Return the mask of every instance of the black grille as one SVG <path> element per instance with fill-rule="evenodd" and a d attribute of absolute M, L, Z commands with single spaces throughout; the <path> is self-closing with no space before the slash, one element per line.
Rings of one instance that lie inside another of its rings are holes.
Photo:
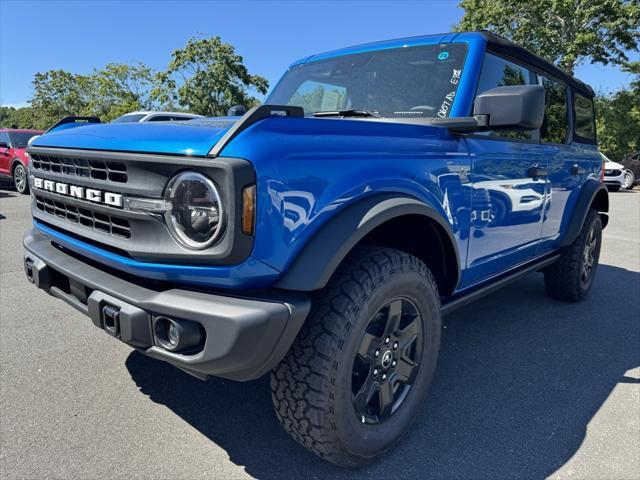
<path fill-rule="evenodd" d="M 98 212 L 85 208 L 76 206 L 59 201 L 37 195 L 35 197 L 36 207 L 40 210 L 86 227 L 108 233 L 115 236 L 129 239 L 131 236 L 130 224 L 128 220 Z"/>
<path fill-rule="evenodd" d="M 31 168 L 38 170 L 47 171 L 88 178 L 123 183 L 127 183 L 127 166 L 122 162 L 95 160 L 90 160 L 82 158 L 42 154 L 31 154 Z"/>
<path fill-rule="evenodd" d="M 607 169 L 609 170 L 605 170 L 605 175 L 610 176 L 617 176 L 621 175 L 622 171 L 617 169 Z"/>

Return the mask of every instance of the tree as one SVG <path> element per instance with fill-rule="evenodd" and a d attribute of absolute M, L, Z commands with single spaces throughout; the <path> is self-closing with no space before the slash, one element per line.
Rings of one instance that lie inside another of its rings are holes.
<path fill-rule="evenodd" d="M 38 128 L 37 118 L 32 108 L 28 107 L 17 108 L 13 107 L 0 107 L 0 126 L 10 128 Z"/>
<path fill-rule="evenodd" d="M 37 116 L 37 128 L 46 128 L 65 116 L 74 115 L 88 115 L 92 113 L 90 106 L 93 93 L 93 84 L 91 76 L 74 74 L 61 70 L 53 70 L 43 73 L 36 73 L 33 81 L 34 93 L 30 103 Z"/>
<path fill-rule="evenodd" d="M 258 101 L 248 93 L 252 90 L 265 94 L 268 88 L 268 82 L 265 78 L 250 74 L 243 63 L 243 58 L 235 52 L 234 47 L 223 42 L 218 36 L 207 39 L 190 38 L 184 48 L 173 51 L 167 70 L 158 75 L 158 85 L 154 90 L 153 95 L 156 100 L 164 104 L 177 103 L 192 112 L 209 116 L 225 115 L 228 109 L 235 104 L 252 105 Z"/>
<path fill-rule="evenodd" d="M 150 109 L 156 106 L 152 100 L 150 94 L 153 87 L 156 75 L 150 68 L 141 63 L 133 65 L 111 63 L 102 69 L 96 70 L 91 75 L 80 75 L 60 70 L 53 70 L 43 73 L 37 73 L 33 79 L 34 94 L 30 102 L 32 108 L 27 112 L 23 112 L 23 117 L 18 123 L 23 124 L 29 120 L 25 116 L 28 112 L 33 118 L 31 127 L 46 128 L 66 116 L 74 115 L 85 116 L 98 116 L 104 121 L 110 121 L 121 115 L 135 110 Z"/>
<path fill-rule="evenodd" d="M 150 92 L 154 86 L 155 74 L 150 68 L 141 63 L 133 65 L 110 63 L 103 69 L 94 71 L 91 79 L 93 86 L 89 109 L 104 121 L 110 121 L 124 114 L 132 111 L 153 109 L 155 106 L 150 97 Z"/>
<path fill-rule="evenodd" d="M 596 100 L 597 124 L 598 143 L 602 152 L 613 160 L 619 161 L 631 152 L 640 150 L 640 62 L 634 62 L 624 69 L 636 75 L 628 89 L 620 90 L 610 95 L 599 95 Z"/>
<path fill-rule="evenodd" d="M 466 11 L 456 29 L 460 31 L 465 31 L 486 29 L 517 42 L 541 56 L 557 64 L 570 73 L 587 58 L 596 63 L 621 65 L 629 61 L 624 51 L 637 50 L 640 39 L 640 0 L 462 0 L 459 5 Z"/>

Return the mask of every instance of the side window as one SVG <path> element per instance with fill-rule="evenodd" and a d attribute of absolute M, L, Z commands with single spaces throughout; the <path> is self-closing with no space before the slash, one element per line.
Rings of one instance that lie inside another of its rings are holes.
<path fill-rule="evenodd" d="M 310 112 L 342 110 L 347 107 L 347 90 L 344 86 L 315 81 L 316 80 L 306 80 L 296 90 L 291 97 L 288 103 L 290 105 L 297 105 L 303 107 L 305 111 Z"/>
<path fill-rule="evenodd" d="M 478 94 L 496 87 L 532 84 L 537 82 L 536 74 L 532 71 L 524 67 L 492 54 L 486 53 L 484 58 L 477 91 Z M 488 135 L 511 139 L 516 139 L 525 140 L 533 138 L 533 131 L 527 130 L 497 130 L 488 132 Z"/>
<path fill-rule="evenodd" d="M 540 133 L 542 142 L 555 143 L 564 143 L 566 140 L 568 125 L 567 90 L 566 86 L 553 80 L 540 76 L 540 82 L 545 90 L 545 109 L 543 122 Z"/>
<path fill-rule="evenodd" d="M 0 132 L 0 142 L 3 142 L 7 144 L 8 145 L 10 145 L 10 140 L 7 132 Z"/>
<path fill-rule="evenodd" d="M 147 121 L 150 122 L 169 121 L 171 121 L 173 118 L 169 116 L 154 116 Z"/>
<path fill-rule="evenodd" d="M 575 135 L 581 139 L 593 142 L 595 141 L 595 119 L 593 103 L 592 99 L 575 92 L 574 99 L 575 127 Z"/>

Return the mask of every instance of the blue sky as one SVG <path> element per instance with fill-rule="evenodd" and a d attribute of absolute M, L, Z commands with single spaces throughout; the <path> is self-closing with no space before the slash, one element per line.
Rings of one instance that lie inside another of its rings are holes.
<path fill-rule="evenodd" d="M 258 1 L 129 1 L 123 0 L 101 1 L 58 1 L 0 0 L 0 104 L 5 105 L 23 106 L 32 94 L 31 82 L 35 73 L 55 69 L 63 69 L 76 73 L 87 73 L 110 62 L 124 63 L 141 61 L 154 68 L 161 69 L 168 63 L 171 51 L 184 45 L 189 37 L 199 33 L 208 36 L 220 35 L 225 42 L 233 44 L 251 72 L 266 77 L 273 86 L 288 65 L 294 60 L 311 54 L 359 43 L 408 36 L 449 31 L 462 15 L 456 0 L 396 1 Z M 577 70 L 577 76 L 589 83 L 597 90 L 615 90 L 629 83 L 630 77 L 616 68 L 586 65 Z"/>

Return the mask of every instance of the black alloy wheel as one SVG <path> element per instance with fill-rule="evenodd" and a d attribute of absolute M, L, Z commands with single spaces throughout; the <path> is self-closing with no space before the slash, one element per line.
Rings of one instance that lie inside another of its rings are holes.
<path fill-rule="evenodd" d="M 417 308 L 410 299 L 396 298 L 381 308 L 370 321 L 366 328 L 353 364 L 352 379 L 353 402 L 356 414 L 362 423 L 373 424 L 385 421 L 398 410 L 409 392 L 417 375 L 422 355 L 422 325 Z"/>

